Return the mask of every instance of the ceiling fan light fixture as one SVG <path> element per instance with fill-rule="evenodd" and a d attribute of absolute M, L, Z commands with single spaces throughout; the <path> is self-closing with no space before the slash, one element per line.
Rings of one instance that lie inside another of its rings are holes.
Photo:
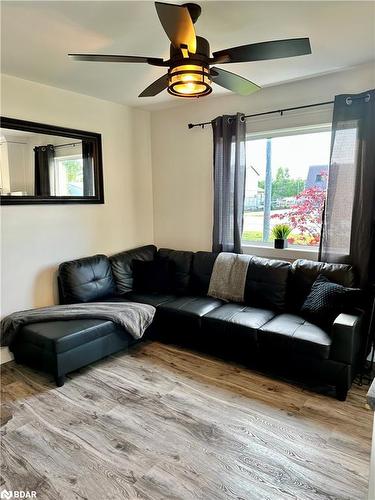
<path fill-rule="evenodd" d="M 201 62 L 187 63 L 182 61 L 182 63 L 171 68 L 168 73 L 168 91 L 171 95 L 188 98 L 205 96 L 212 92 L 211 84 L 212 82 L 210 74 L 209 66 Z"/>

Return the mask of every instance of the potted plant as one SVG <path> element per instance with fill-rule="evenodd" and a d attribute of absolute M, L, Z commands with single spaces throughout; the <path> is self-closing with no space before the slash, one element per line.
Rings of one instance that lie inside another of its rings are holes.
<path fill-rule="evenodd" d="M 287 239 L 289 235 L 292 231 L 293 229 L 289 224 L 281 223 L 280 224 L 276 224 L 272 229 L 272 234 L 274 238 L 274 248 L 277 249 L 282 249 L 287 247 L 288 245 Z"/>

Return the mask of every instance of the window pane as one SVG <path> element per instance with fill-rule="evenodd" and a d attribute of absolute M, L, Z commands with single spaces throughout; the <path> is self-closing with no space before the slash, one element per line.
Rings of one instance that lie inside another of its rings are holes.
<path fill-rule="evenodd" d="M 320 240 L 321 218 L 326 189 L 330 147 L 330 131 L 324 131 L 264 139 L 247 140 L 247 169 L 243 241 L 268 242 L 273 240 L 271 232 L 273 226 L 281 222 L 290 224 L 294 229 L 288 239 L 290 244 L 318 246 Z M 268 185 L 266 173 L 269 169 L 270 174 Z"/>
<path fill-rule="evenodd" d="M 55 186 L 54 194 L 58 196 L 83 196 L 83 163 L 82 158 L 76 157 L 67 157 L 63 158 L 55 158 L 54 186 Z"/>
<path fill-rule="evenodd" d="M 266 156 L 266 139 L 247 141 L 247 151 L 246 188 L 245 192 L 244 217 L 244 226 L 243 239 L 251 241 L 263 241 L 263 227 L 264 219 L 263 215 L 264 209 L 265 182 Z"/>

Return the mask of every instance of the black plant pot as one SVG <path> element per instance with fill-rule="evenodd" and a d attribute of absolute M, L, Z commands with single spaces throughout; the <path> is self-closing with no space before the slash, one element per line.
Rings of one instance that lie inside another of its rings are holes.
<path fill-rule="evenodd" d="M 274 242 L 274 248 L 277 249 L 282 249 L 287 248 L 288 244 L 288 241 L 285 239 L 275 239 Z"/>

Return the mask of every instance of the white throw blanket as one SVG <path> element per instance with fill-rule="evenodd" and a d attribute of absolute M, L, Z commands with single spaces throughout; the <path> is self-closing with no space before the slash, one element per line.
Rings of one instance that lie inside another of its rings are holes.
<path fill-rule="evenodd" d="M 248 267 L 252 256 L 232 253 L 223 252 L 218 255 L 215 261 L 210 281 L 208 293 L 209 296 L 227 301 L 236 302 L 244 302 L 244 297 L 246 278 Z"/>

